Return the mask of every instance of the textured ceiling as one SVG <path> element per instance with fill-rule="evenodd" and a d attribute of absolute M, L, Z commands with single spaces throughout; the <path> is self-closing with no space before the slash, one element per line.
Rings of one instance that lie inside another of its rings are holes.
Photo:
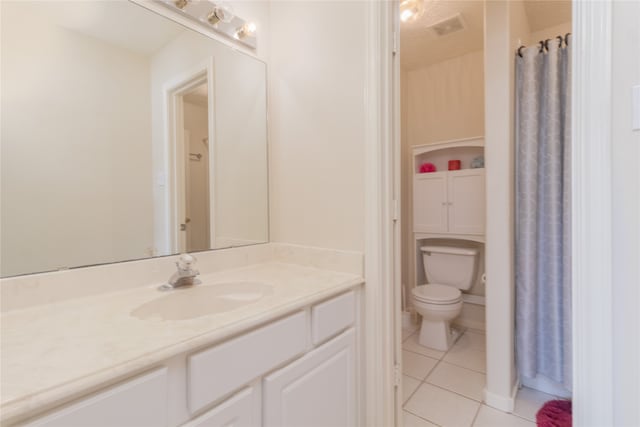
<path fill-rule="evenodd" d="M 403 67 L 409 69 L 436 63 L 471 52 L 483 49 L 483 2 L 475 0 L 468 1 L 456 0 L 425 0 L 425 11 L 422 17 L 415 22 L 401 23 L 401 61 Z M 466 28 L 461 31 L 440 37 L 427 27 L 454 16 L 459 13 L 462 17 Z"/>
<path fill-rule="evenodd" d="M 403 68 L 410 69 L 417 68 L 444 61 L 452 58 L 483 49 L 484 25 L 484 0 L 425 0 L 425 12 L 421 18 L 414 22 L 401 23 L 401 64 Z M 530 29 L 533 32 L 567 22 L 571 21 L 571 0 L 526 0 L 524 3 Z M 439 38 L 429 27 L 439 22 L 452 17 L 457 14 L 461 14 L 466 29 Z"/>

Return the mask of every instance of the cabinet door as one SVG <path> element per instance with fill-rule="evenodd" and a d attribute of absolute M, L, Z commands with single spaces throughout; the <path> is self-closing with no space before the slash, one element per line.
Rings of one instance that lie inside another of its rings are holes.
<path fill-rule="evenodd" d="M 448 193 L 449 209 L 448 215 L 449 221 L 449 232 L 459 234 L 484 234 L 485 222 L 485 173 L 484 169 L 468 169 L 449 173 Z"/>
<path fill-rule="evenodd" d="M 261 427 L 261 422 L 260 417 L 261 411 L 260 392 L 253 387 L 250 387 L 240 392 L 201 416 L 183 426 L 184 427 Z"/>
<path fill-rule="evenodd" d="M 416 174 L 414 181 L 413 216 L 414 232 L 447 232 L 447 172 Z"/>
<path fill-rule="evenodd" d="M 350 427 L 356 424 L 356 410 L 355 387 L 356 372 L 355 365 L 355 333 L 353 329 L 349 329 L 341 335 L 314 350 L 295 362 L 265 378 L 263 385 L 264 398 L 263 403 L 264 426 L 269 427 Z"/>

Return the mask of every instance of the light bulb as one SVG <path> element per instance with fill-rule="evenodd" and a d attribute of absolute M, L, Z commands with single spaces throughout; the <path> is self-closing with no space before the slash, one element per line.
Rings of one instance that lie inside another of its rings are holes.
<path fill-rule="evenodd" d="M 222 6 L 217 6 L 207 15 L 206 19 L 209 24 L 214 25 L 218 24 L 220 22 L 230 23 L 233 19 L 233 14 L 229 9 Z"/>
<path fill-rule="evenodd" d="M 236 38 L 241 39 L 246 37 L 250 37 L 254 35 L 257 29 L 256 23 L 252 22 L 247 22 L 241 27 L 237 30 L 236 34 Z"/>
<path fill-rule="evenodd" d="M 174 4 L 178 9 L 182 10 L 188 5 L 189 1 L 190 0 L 175 0 L 174 3 Z"/>
<path fill-rule="evenodd" d="M 234 17 L 234 13 L 233 9 L 229 3 L 225 2 L 221 2 L 215 7 L 214 11 L 219 20 L 225 23 L 230 23 Z"/>
<path fill-rule="evenodd" d="M 400 18 L 402 22 L 409 22 L 414 21 L 421 17 L 424 13 L 424 0 L 402 0 L 400 4 Z"/>

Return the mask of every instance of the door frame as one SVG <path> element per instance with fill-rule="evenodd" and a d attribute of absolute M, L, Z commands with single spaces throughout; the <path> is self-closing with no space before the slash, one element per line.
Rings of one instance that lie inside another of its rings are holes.
<path fill-rule="evenodd" d="M 613 252 L 612 229 L 612 59 L 612 2 L 573 0 L 572 119 L 572 222 L 573 384 L 573 410 L 574 424 L 589 426 L 614 425 L 613 312 L 613 275 L 612 262 Z"/>
<path fill-rule="evenodd" d="M 372 426 L 387 426 L 402 425 L 401 396 L 401 331 L 400 316 L 401 312 L 400 281 L 400 237 L 401 233 L 399 213 L 400 199 L 400 131 L 399 86 L 399 60 L 395 52 L 399 33 L 398 0 L 388 2 L 367 2 L 367 63 L 365 73 L 365 147 L 365 317 L 364 321 L 365 343 L 364 359 L 365 383 L 364 404 L 366 409 L 363 425 Z"/>
<path fill-rule="evenodd" d="M 185 215 L 185 197 L 186 171 L 185 162 L 188 161 L 185 149 L 183 98 L 185 94 L 204 83 L 207 83 L 208 95 L 207 102 L 208 106 L 209 170 L 209 216 L 210 246 L 215 248 L 215 174 L 213 170 L 215 162 L 214 60 L 213 57 L 193 69 L 181 73 L 165 83 L 163 87 L 164 148 L 165 154 L 165 167 L 168 185 L 164 189 L 166 203 L 165 210 L 167 229 L 165 235 L 170 253 L 186 252 L 186 233 L 180 232 L 180 225 Z"/>

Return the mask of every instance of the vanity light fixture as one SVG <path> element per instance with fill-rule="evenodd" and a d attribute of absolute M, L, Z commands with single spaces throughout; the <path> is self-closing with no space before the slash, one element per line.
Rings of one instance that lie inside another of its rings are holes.
<path fill-rule="evenodd" d="M 400 18 L 402 22 L 411 22 L 416 20 L 421 17 L 424 13 L 424 0 L 402 0 L 400 4 Z"/>
<path fill-rule="evenodd" d="M 256 23 L 252 22 L 247 22 L 241 27 L 237 29 L 235 37 L 238 39 L 242 39 L 246 37 L 249 37 L 254 35 L 257 29 Z"/>
<path fill-rule="evenodd" d="M 176 7 L 181 10 L 184 10 L 185 8 L 188 4 L 190 0 L 175 0 L 174 3 L 175 7 Z"/>
<path fill-rule="evenodd" d="M 255 49 L 257 44 L 256 25 L 250 21 L 246 21 L 235 15 L 230 5 L 223 1 L 199 0 L 154 0 L 154 2 L 161 4 L 175 11 L 179 11 L 182 16 L 187 18 L 210 31 L 214 31 L 240 43 Z"/>
<path fill-rule="evenodd" d="M 212 11 L 208 13 L 207 18 L 207 22 L 212 25 L 216 25 L 220 22 L 229 23 L 233 20 L 234 16 L 232 11 L 230 7 L 225 5 L 217 5 Z"/>

